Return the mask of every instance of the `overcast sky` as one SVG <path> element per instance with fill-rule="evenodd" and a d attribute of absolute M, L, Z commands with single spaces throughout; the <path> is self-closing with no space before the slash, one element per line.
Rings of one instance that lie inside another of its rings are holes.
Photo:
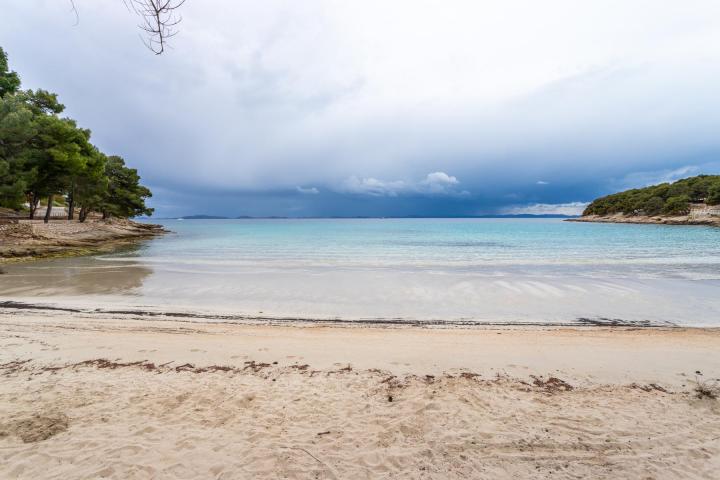
<path fill-rule="evenodd" d="M 160 217 L 192 214 L 309 216 L 326 215 L 474 215 L 488 213 L 575 213 L 596 196 L 627 188 L 703 173 L 720 173 L 720 2 L 713 0 L 658 1 L 416 0 L 286 0 L 188 0 L 182 8 L 183 21 L 169 51 L 156 57 L 141 44 L 135 18 L 119 0 L 76 0 L 80 21 L 77 25 L 68 0 L 4 0 L 0 20 L 0 41 L 27 88 L 45 88 L 59 93 L 68 114 L 93 131 L 93 140 L 105 153 L 122 155 L 155 193 L 151 203 Z"/>

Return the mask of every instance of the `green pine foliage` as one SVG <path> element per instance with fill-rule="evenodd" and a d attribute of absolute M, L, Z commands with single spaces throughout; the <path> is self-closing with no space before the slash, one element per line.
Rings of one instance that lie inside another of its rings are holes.
<path fill-rule="evenodd" d="M 46 205 L 57 204 L 57 199 L 62 198 L 69 209 L 69 216 L 73 219 L 76 209 L 82 222 L 90 212 L 102 213 L 103 217 L 115 216 L 124 218 L 152 214 L 152 209 L 145 206 L 145 200 L 151 196 L 150 190 L 141 185 L 137 170 L 128 168 L 120 157 L 103 155 L 90 141 L 91 131 L 78 127 L 74 120 L 61 116 L 65 106 L 58 102 L 56 94 L 43 90 L 23 91 L 17 73 L 10 71 L 5 51 L 0 47 L 0 207 L 20 210 L 25 204 L 30 205 L 30 216 L 41 199 L 46 199 Z"/>
<path fill-rule="evenodd" d="M 8 59 L 4 50 L 0 46 L 0 97 L 1 97 L 8 93 L 12 94 L 17 92 L 20 86 L 20 79 L 17 73 L 9 70 Z"/>
<path fill-rule="evenodd" d="M 685 215 L 689 213 L 691 203 L 705 203 L 709 205 L 720 205 L 720 175 L 700 175 L 698 176 L 679 180 L 673 183 L 666 183 L 639 189 L 634 189 L 606 196 L 593 201 L 584 211 L 583 215 L 608 215 L 621 213 L 627 215 Z"/>

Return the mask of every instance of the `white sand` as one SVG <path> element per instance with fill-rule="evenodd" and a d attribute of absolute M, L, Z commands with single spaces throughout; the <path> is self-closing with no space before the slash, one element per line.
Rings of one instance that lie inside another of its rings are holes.
<path fill-rule="evenodd" d="M 1 479 L 171 478 L 718 478 L 720 471 L 720 401 L 694 397 L 694 370 L 702 370 L 702 378 L 720 377 L 720 331 L 693 329 L 580 329 L 534 328 L 451 330 L 261 326 L 149 321 L 57 313 L 0 313 L 0 475 Z M 566 392 L 564 382 L 536 385 L 532 375 L 558 378 L 574 388 Z"/>

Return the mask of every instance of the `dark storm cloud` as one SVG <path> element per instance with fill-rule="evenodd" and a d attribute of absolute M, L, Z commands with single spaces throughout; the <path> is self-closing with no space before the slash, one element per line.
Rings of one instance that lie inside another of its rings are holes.
<path fill-rule="evenodd" d="M 566 212 L 610 191 L 702 173 L 718 173 L 720 106 L 720 6 L 715 2 L 698 1 L 693 9 L 653 2 L 535 2 L 519 0 L 502 3 L 462 2 L 450 10 L 444 5 L 413 2 L 343 2 L 219 1 L 211 13 L 204 2 L 187 2 L 179 35 L 168 53 L 157 58 L 144 49 L 137 36 L 136 21 L 119 0 L 79 1 L 80 25 L 64 2 L 9 0 L 0 17 L 0 41 L 27 87 L 56 90 L 80 124 L 93 130 L 93 139 L 105 152 L 123 155 L 155 192 L 152 202 L 160 216 L 192 214 L 313 216 L 324 215 L 469 215 L 498 212 Z"/>

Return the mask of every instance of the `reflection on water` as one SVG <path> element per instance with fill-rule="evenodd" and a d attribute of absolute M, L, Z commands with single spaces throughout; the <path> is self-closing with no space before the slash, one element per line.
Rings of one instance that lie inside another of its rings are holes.
<path fill-rule="evenodd" d="M 152 267 L 143 265 L 139 262 L 127 261 L 100 261 L 93 257 L 80 257 L 44 260 L 33 262 L 7 265 L 3 268 L 5 273 L 0 276 L 0 296 L 36 297 L 90 295 L 137 295 L 145 280 L 153 271 Z"/>
<path fill-rule="evenodd" d="M 173 233 L 124 250 L 95 257 L 50 260 L 5 266 L 6 274 L 0 275 L 0 300 L 92 306 L 99 308 L 153 308 L 163 310 L 311 318 L 453 320 L 485 322 L 568 322 L 583 318 L 607 318 L 638 322 L 667 322 L 686 325 L 720 325 L 720 229 L 653 225 L 576 224 L 553 220 L 415 219 L 312 219 L 304 220 L 231 220 L 163 221 Z"/>

